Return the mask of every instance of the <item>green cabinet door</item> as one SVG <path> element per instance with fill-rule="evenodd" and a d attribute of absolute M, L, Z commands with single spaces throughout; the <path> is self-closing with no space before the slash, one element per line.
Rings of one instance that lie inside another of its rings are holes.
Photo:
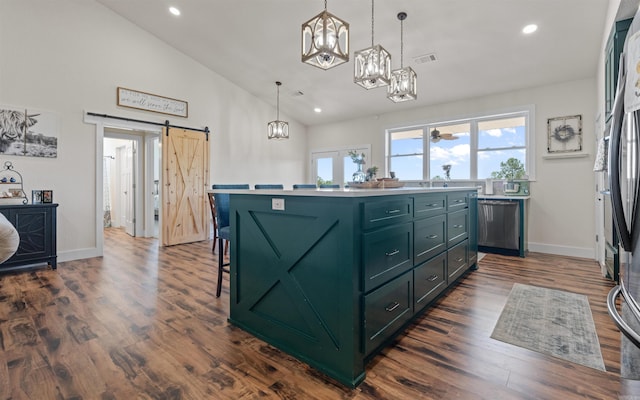
<path fill-rule="evenodd" d="M 452 246 L 467 238 L 468 234 L 468 209 L 465 209 L 454 212 L 450 212 L 447 217 L 447 238 L 448 246 Z"/>
<path fill-rule="evenodd" d="M 390 337 L 401 327 L 413 317 L 413 271 L 410 271 L 395 279 L 376 290 L 365 296 L 364 301 L 364 354 L 368 354 L 382 344 Z"/>
<path fill-rule="evenodd" d="M 605 50 L 605 122 L 608 122 L 611 116 L 617 83 L 619 67 L 619 59 L 622 52 L 626 36 L 631 23 L 633 19 L 627 19 L 615 22 L 607 42 Z"/>
<path fill-rule="evenodd" d="M 385 228 L 379 229 L 363 235 L 362 248 L 364 291 L 367 292 L 381 285 L 413 267 L 412 255 L 413 233 L 412 223 L 406 223 Z"/>
<path fill-rule="evenodd" d="M 414 222 L 414 264 L 419 264 L 445 250 L 447 245 L 446 230 L 446 215 L 439 215 L 434 217 L 418 220 Z"/>
<path fill-rule="evenodd" d="M 416 313 L 425 307 L 439 294 L 445 289 L 447 282 L 447 254 L 443 253 L 422 264 L 414 269 L 414 309 Z"/>

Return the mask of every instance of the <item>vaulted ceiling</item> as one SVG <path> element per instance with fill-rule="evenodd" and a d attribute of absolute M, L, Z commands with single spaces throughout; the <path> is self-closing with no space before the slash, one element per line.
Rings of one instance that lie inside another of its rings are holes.
<path fill-rule="evenodd" d="M 327 10 L 350 24 L 350 62 L 326 71 L 301 63 L 301 24 L 324 10 L 324 1 L 314 0 L 96 0 L 100 3 L 261 99 L 275 107 L 276 97 L 275 81 L 282 81 L 280 101 L 281 113 L 308 126 L 369 115 L 373 115 L 576 79 L 594 77 L 597 71 L 608 4 L 607 0 L 378 0 L 375 4 L 375 43 L 383 45 L 392 55 L 392 68 L 400 67 L 400 24 L 396 15 L 402 10 L 409 15 L 404 24 L 404 65 L 412 67 L 418 74 L 418 101 L 393 103 L 387 99 L 385 88 L 366 90 L 353 83 L 353 52 L 371 46 L 371 2 L 367 0 L 328 0 Z M 524 26 L 533 23 L 538 24 L 538 32 L 525 36 L 521 31 Z M 414 59 L 427 54 L 435 54 L 436 61 L 418 64 Z M 181 9 L 179 18 L 169 14 L 169 5 Z M 322 108 L 322 113 L 314 113 L 314 107 Z"/>

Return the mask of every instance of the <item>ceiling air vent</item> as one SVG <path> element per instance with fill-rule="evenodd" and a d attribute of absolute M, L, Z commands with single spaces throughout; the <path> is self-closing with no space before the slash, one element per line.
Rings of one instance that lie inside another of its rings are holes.
<path fill-rule="evenodd" d="M 437 61 L 437 57 L 435 53 L 430 53 L 423 55 L 414 57 L 414 62 L 417 64 L 421 64 L 433 62 Z"/>

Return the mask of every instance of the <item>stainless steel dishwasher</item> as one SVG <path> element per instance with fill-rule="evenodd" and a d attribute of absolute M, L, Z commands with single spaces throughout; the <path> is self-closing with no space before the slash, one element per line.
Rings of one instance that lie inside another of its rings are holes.
<path fill-rule="evenodd" d="M 520 201 L 496 200 L 478 200 L 478 245 L 482 251 L 498 250 L 497 252 L 517 255 L 520 249 Z M 502 249 L 507 251 L 500 251 Z"/>

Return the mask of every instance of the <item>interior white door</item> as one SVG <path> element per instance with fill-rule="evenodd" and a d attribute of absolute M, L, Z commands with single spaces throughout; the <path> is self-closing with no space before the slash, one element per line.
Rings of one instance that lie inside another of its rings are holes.
<path fill-rule="evenodd" d="M 345 150 L 340 151 L 341 160 L 342 164 L 342 173 L 341 178 L 345 186 L 350 182 L 354 181 L 353 177 L 354 173 L 358 170 L 358 165 L 354 163 L 352 158 L 350 154 L 351 150 L 357 154 L 364 154 L 365 163 L 363 166 L 364 171 L 365 169 L 371 166 L 371 154 L 369 147 L 354 147 L 353 149 Z"/>
<path fill-rule="evenodd" d="M 118 154 L 120 162 L 120 181 L 121 203 L 122 216 L 121 220 L 123 223 L 126 233 L 135 237 L 135 176 L 134 172 L 135 164 L 135 143 L 132 141 L 128 141 L 125 146 L 118 148 Z"/>
<path fill-rule="evenodd" d="M 314 182 L 318 184 L 327 183 L 327 184 L 336 183 L 340 183 L 340 174 L 338 173 L 339 169 L 338 162 L 339 164 L 339 152 L 335 151 L 323 152 L 312 153 L 312 176 L 310 182 Z"/>
<path fill-rule="evenodd" d="M 357 170 L 357 166 L 353 162 L 348 152 L 354 151 L 359 154 L 361 153 L 365 155 L 366 164 L 370 164 L 370 146 L 366 145 L 361 145 L 357 146 L 351 146 L 339 149 L 312 151 L 311 156 L 312 166 L 311 170 L 312 176 L 312 182 L 322 183 L 331 182 L 329 183 L 339 184 L 343 187 L 353 180 L 353 173 Z"/>

